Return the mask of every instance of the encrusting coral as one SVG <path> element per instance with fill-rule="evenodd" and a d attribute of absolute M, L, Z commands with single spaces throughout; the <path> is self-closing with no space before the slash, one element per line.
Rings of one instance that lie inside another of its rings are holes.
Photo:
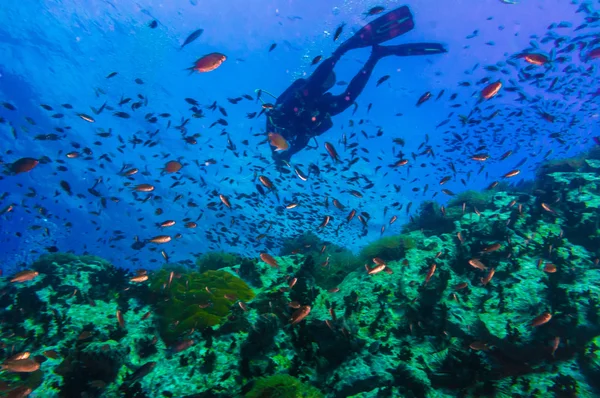
<path fill-rule="evenodd" d="M 194 329 L 200 329 L 217 325 L 229 314 L 231 306 L 238 301 L 246 302 L 254 299 L 254 292 L 244 281 L 228 272 L 220 270 L 215 271 L 180 273 L 163 269 L 152 277 L 150 288 L 153 292 L 158 294 L 162 297 L 158 299 L 158 313 L 161 317 L 160 326 L 161 336 L 168 342 L 174 342 L 185 332 Z"/>

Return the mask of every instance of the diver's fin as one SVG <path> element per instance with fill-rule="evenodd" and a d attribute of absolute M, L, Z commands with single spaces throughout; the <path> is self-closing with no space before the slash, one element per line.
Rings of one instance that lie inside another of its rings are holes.
<path fill-rule="evenodd" d="M 407 6 L 402 6 L 386 14 L 381 16 L 363 27 L 356 34 L 341 45 L 338 51 L 344 52 L 352 49 L 359 48 L 368 47 L 385 42 L 408 32 L 414 28 L 414 24 L 411 12 Z"/>
<path fill-rule="evenodd" d="M 383 57 L 391 55 L 402 56 L 429 55 L 444 53 L 448 52 L 440 43 L 409 43 L 409 44 L 405 44 L 389 46 L 379 46 L 377 45 L 373 46 L 373 53 L 379 57 Z"/>

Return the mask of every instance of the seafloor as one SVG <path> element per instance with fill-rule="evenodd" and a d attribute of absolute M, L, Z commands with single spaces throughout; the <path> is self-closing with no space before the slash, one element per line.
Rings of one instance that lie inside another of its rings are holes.
<path fill-rule="evenodd" d="M 40 273 L 30 281 L 12 282 L 13 275 L 1 281 L 2 357 L 14 357 L 2 367 L 13 367 L 15 354 L 24 353 L 42 366 L 34 372 L 2 372 L 1 393 L 9 396 L 66 397 L 435 397 L 587 397 L 600 395 L 600 265 L 600 146 L 582 157 L 545 163 L 535 180 L 517 188 L 502 184 L 485 192 L 467 192 L 457 196 L 445 207 L 427 201 L 400 235 L 382 237 L 355 255 L 310 233 L 286 241 L 276 268 L 257 259 L 222 253 L 209 253 L 197 259 L 195 270 L 169 263 L 161 270 L 132 275 L 97 257 L 58 253 L 45 255 L 27 267 Z"/>

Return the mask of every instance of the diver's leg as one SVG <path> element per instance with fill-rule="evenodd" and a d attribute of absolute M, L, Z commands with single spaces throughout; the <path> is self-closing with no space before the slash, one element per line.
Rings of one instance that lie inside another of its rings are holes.
<path fill-rule="evenodd" d="M 373 46 L 373 50 L 368 60 L 362 69 L 351 81 L 343 94 L 331 97 L 327 111 L 331 116 L 336 115 L 344 111 L 353 104 L 366 85 L 372 73 L 374 67 L 381 58 L 392 55 L 399 56 L 428 55 L 445 53 L 446 49 L 440 44 L 436 43 L 413 43 L 394 46 Z"/>
<path fill-rule="evenodd" d="M 363 27 L 350 38 L 341 44 L 334 52 L 332 56 L 322 62 L 308 79 L 307 85 L 305 87 L 305 95 L 309 96 L 313 93 L 322 94 L 323 90 L 322 88 L 339 60 L 345 53 L 353 49 L 372 46 L 392 39 L 408 32 L 414 28 L 414 24 L 411 12 L 407 6 L 402 6 L 376 19 Z"/>
<path fill-rule="evenodd" d="M 333 116 L 343 112 L 353 104 L 365 87 L 370 78 L 374 67 L 380 58 L 380 57 L 373 52 L 372 53 L 368 60 L 356 76 L 352 79 L 343 94 L 331 96 L 327 109 L 322 111 Z"/>

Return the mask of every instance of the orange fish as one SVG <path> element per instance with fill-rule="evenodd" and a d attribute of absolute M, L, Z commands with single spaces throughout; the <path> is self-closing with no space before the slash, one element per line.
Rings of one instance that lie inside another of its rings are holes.
<path fill-rule="evenodd" d="M 489 348 L 488 344 L 480 341 L 475 341 L 469 345 L 470 348 L 476 351 L 485 351 L 489 350 Z"/>
<path fill-rule="evenodd" d="M 194 344 L 194 341 L 192 340 L 184 340 L 177 343 L 171 347 L 172 351 L 176 353 L 186 350 Z"/>
<path fill-rule="evenodd" d="M 498 250 L 502 247 L 501 244 L 497 243 L 496 243 L 482 249 L 482 252 L 488 253 L 493 252 Z"/>
<path fill-rule="evenodd" d="M 219 194 L 220 199 L 226 207 L 227 207 L 231 209 L 231 205 L 228 198 L 221 194 L 220 196 Z"/>
<path fill-rule="evenodd" d="M 324 228 L 329 222 L 331 218 L 331 217 L 327 215 L 324 219 L 322 223 L 320 224 L 318 228 Z"/>
<path fill-rule="evenodd" d="M 372 259 L 373 262 L 378 265 L 384 265 L 384 266 L 386 265 L 385 261 L 380 258 L 376 257 Z"/>
<path fill-rule="evenodd" d="M 160 225 L 160 227 L 164 228 L 174 226 L 176 222 L 173 220 L 169 220 L 162 222 Z"/>
<path fill-rule="evenodd" d="M 495 273 L 495 269 L 493 268 L 491 268 L 489 272 L 485 278 L 480 278 L 481 282 L 483 286 L 487 285 L 492 279 Z"/>
<path fill-rule="evenodd" d="M 297 277 L 296 279 L 295 277 L 291 279 L 288 285 L 289 289 L 293 288 L 293 287 L 297 282 Z"/>
<path fill-rule="evenodd" d="M 353 219 L 356 214 L 356 210 L 353 209 L 349 214 L 347 217 L 347 222 L 349 222 Z"/>
<path fill-rule="evenodd" d="M 556 213 L 550 206 L 545 203 L 542 203 L 541 205 L 543 209 L 551 213 Z"/>
<path fill-rule="evenodd" d="M 398 167 L 406 165 L 408 162 L 408 160 L 406 159 L 402 159 L 398 161 L 392 166 L 394 167 Z"/>
<path fill-rule="evenodd" d="M 325 143 L 325 147 L 327 151 L 330 156 L 336 163 L 341 161 L 340 160 L 338 154 L 334 147 L 331 143 L 327 142 Z"/>
<path fill-rule="evenodd" d="M 302 170 L 297 166 L 294 166 L 294 170 L 296 174 L 302 181 L 306 181 L 308 180 L 308 176 L 306 176 Z"/>
<path fill-rule="evenodd" d="M 492 83 L 485 87 L 481 92 L 481 99 L 487 100 L 497 95 L 502 86 L 502 84 L 499 80 L 498 82 Z"/>
<path fill-rule="evenodd" d="M 30 357 L 30 352 L 21 352 L 9 357 L 6 361 L 6 362 L 11 361 L 26 359 Z"/>
<path fill-rule="evenodd" d="M 272 267 L 278 268 L 278 262 L 270 255 L 266 253 L 261 253 L 260 256 L 261 260 Z"/>
<path fill-rule="evenodd" d="M 127 170 L 120 174 L 123 176 L 129 176 L 137 174 L 139 171 L 140 170 L 136 168 L 132 168 L 132 169 Z"/>
<path fill-rule="evenodd" d="M 12 173 L 18 174 L 31 171 L 34 168 L 39 164 L 39 160 L 32 158 L 21 158 L 11 164 L 9 168 Z"/>
<path fill-rule="evenodd" d="M 70 152 L 66 154 L 67 157 L 71 159 L 79 157 L 79 153 L 77 152 Z"/>
<path fill-rule="evenodd" d="M 161 235 L 154 237 L 149 240 L 151 243 L 155 243 L 160 244 L 167 243 L 171 241 L 171 237 L 167 235 Z"/>
<path fill-rule="evenodd" d="M 193 66 L 187 69 L 191 71 L 190 74 L 194 71 L 201 73 L 209 72 L 214 70 L 218 68 L 227 58 L 226 56 L 218 52 L 214 52 L 206 55 L 196 60 Z"/>
<path fill-rule="evenodd" d="M 520 170 L 513 170 L 503 175 L 503 178 L 510 178 L 515 176 L 519 174 L 520 174 Z"/>
<path fill-rule="evenodd" d="M 290 308 L 297 309 L 301 307 L 301 304 L 296 301 L 292 301 L 288 303 L 288 305 Z"/>
<path fill-rule="evenodd" d="M 197 227 L 197 223 L 193 222 L 188 222 L 184 225 L 186 229 L 187 228 L 195 228 Z"/>
<path fill-rule="evenodd" d="M 553 357 L 556 351 L 559 346 L 560 342 L 560 337 L 556 336 L 558 337 L 555 337 L 552 344 L 551 354 Z"/>
<path fill-rule="evenodd" d="M 4 361 L 1 365 L 1 370 L 7 370 L 11 372 L 24 373 L 28 373 L 37 371 L 40 367 L 40 364 L 34 360 L 29 358 L 23 358 L 25 359 L 12 360 L 8 360 Z"/>
<path fill-rule="evenodd" d="M 436 265 L 435 263 L 431 265 L 429 270 L 426 276 L 425 283 L 426 285 L 430 280 L 431 278 L 434 274 L 436 270 Z"/>
<path fill-rule="evenodd" d="M 125 326 L 125 321 L 122 312 L 119 310 L 117 310 L 116 315 L 119 327 L 122 328 L 126 327 Z"/>
<path fill-rule="evenodd" d="M 303 306 L 302 306 L 293 313 L 291 318 L 290 321 L 291 325 L 294 325 L 300 322 L 308 316 L 311 310 L 311 307 L 307 305 Z"/>
<path fill-rule="evenodd" d="M 337 208 L 341 210 L 344 210 L 344 206 L 336 199 L 333 199 L 333 205 Z"/>
<path fill-rule="evenodd" d="M 140 184 L 134 187 L 135 192 L 136 191 L 141 192 L 152 192 L 155 188 L 153 185 L 149 184 Z"/>
<path fill-rule="evenodd" d="M 464 289 L 468 287 L 468 284 L 465 282 L 461 282 L 463 283 L 459 283 L 456 285 L 454 287 L 455 290 L 460 290 Z"/>
<path fill-rule="evenodd" d="M 148 280 L 148 275 L 140 275 L 131 278 L 130 281 L 136 283 L 140 283 L 144 282 Z"/>
<path fill-rule="evenodd" d="M 542 54 L 536 53 L 527 53 L 525 54 L 521 54 L 518 58 L 522 58 L 527 62 L 534 65 L 540 66 L 544 65 L 549 62 L 549 60 L 547 56 Z"/>
<path fill-rule="evenodd" d="M 329 330 L 335 331 L 334 328 L 333 322 L 332 321 L 328 319 L 329 320 L 325 320 L 325 324 L 331 329 Z"/>
<path fill-rule="evenodd" d="M 174 173 L 179 171 L 183 166 L 179 161 L 170 161 L 168 162 L 167 162 L 163 170 L 165 172 L 170 173 Z"/>
<path fill-rule="evenodd" d="M 557 270 L 557 266 L 551 263 L 546 263 L 543 269 L 545 272 L 550 273 L 555 273 Z"/>
<path fill-rule="evenodd" d="M 259 176 L 259 181 L 266 187 L 270 189 L 274 188 L 273 187 L 273 185 L 271 181 L 268 177 L 264 176 Z"/>
<path fill-rule="evenodd" d="M 537 327 L 547 323 L 551 320 L 552 316 L 549 312 L 545 312 L 537 317 L 531 321 L 531 326 L 533 327 Z"/>
<path fill-rule="evenodd" d="M 13 276 L 13 277 L 10 281 L 11 283 L 20 282 L 24 282 L 29 281 L 33 279 L 39 275 L 40 274 L 36 271 L 30 270 L 26 270 L 19 272 Z"/>
<path fill-rule="evenodd" d="M 20 386 L 10 391 L 6 396 L 8 398 L 23 398 L 27 397 L 31 394 L 33 390 L 30 387 L 23 385 Z"/>
<path fill-rule="evenodd" d="M 384 264 L 379 264 L 372 268 L 369 268 L 365 263 L 365 267 L 368 275 L 373 275 L 378 273 L 382 271 L 386 268 L 386 265 Z"/>
<path fill-rule="evenodd" d="M 56 359 L 60 358 L 60 355 L 54 350 L 47 350 L 43 352 L 43 355 L 47 357 L 48 358 L 52 359 Z"/>
<path fill-rule="evenodd" d="M 482 270 L 487 270 L 487 267 L 479 260 L 475 258 L 471 259 L 467 262 L 473 267 Z"/>
<path fill-rule="evenodd" d="M 268 136 L 271 145 L 275 147 L 275 151 L 284 151 L 288 149 L 289 145 L 285 138 L 279 134 L 275 133 L 269 133 Z"/>
<path fill-rule="evenodd" d="M 485 154 L 477 154 L 472 156 L 472 160 L 481 161 L 487 161 L 485 160 L 489 159 L 489 155 Z"/>

